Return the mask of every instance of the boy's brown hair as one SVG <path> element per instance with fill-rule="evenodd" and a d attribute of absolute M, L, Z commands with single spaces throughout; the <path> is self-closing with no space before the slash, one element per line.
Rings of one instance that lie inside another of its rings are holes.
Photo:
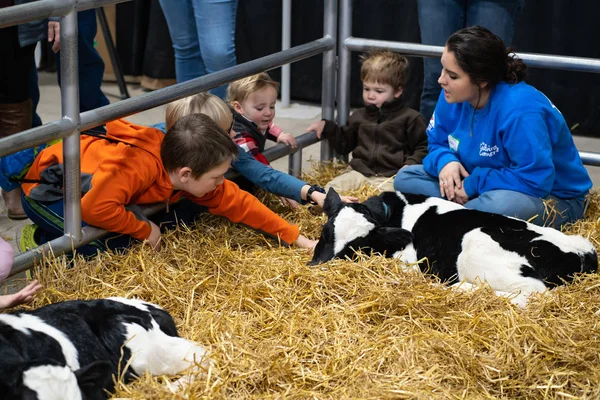
<path fill-rule="evenodd" d="M 407 58 L 397 53 L 389 51 L 373 51 L 365 55 L 361 55 L 360 60 L 362 64 L 361 71 L 361 82 L 370 82 L 382 84 L 388 84 L 395 89 L 397 89 L 405 86 L 408 73 L 408 62 Z"/>
<path fill-rule="evenodd" d="M 166 133 L 161 146 L 161 158 L 166 172 L 172 172 L 184 167 L 190 167 L 193 178 L 198 178 L 207 172 L 231 158 L 235 158 L 239 152 L 237 146 L 211 118 L 203 114 L 197 113 L 180 118 Z"/>
<path fill-rule="evenodd" d="M 227 101 L 232 107 L 234 102 L 242 103 L 249 95 L 266 87 L 273 87 L 278 93 L 279 87 L 279 83 L 275 81 L 265 72 L 261 72 L 261 73 L 237 80 L 229 84 L 227 91 Z"/>
<path fill-rule="evenodd" d="M 166 129 L 168 130 L 182 117 L 196 113 L 201 113 L 207 115 L 215 121 L 223 130 L 227 130 L 231 126 L 233 119 L 231 111 L 222 99 L 216 96 L 207 92 L 201 92 L 170 103 L 166 106 Z"/>

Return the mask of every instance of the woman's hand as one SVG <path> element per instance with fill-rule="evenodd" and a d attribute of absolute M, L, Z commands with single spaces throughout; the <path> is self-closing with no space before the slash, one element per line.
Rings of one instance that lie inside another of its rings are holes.
<path fill-rule="evenodd" d="M 295 245 L 301 248 L 308 249 L 312 250 L 316 245 L 318 242 L 307 238 L 302 235 L 299 235 L 295 242 Z"/>
<path fill-rule="evenodd" d="M 56 21 L 49 21 L 48 24 L 48 42 L 53 42 L 52 49 L 53 52 L 56 53 L 60 50 L 60 23 Z"/>
<path fill-rule="evenodd" d="M 306 132 L 315 131 L 316 131 L 317 135 L 318 138 L 321 139 L 322 133 L 325 125 L 325 121 L 321 120 L 310 125 L 306 130 Z"/>
<path fill-rule="evenodd" d="M 296 138 L 291 134 L 282 132 L 277 138 L 277 143 L 283 143 L 291 147 L 292 148 L 296 148 L 297 146 Z"/>
<path fill-rule="evenodd" d="M 30 302 L 32 299 L 34 294 L 42 288 L 42 285 L 39 284 L 37 280 L 34 280 L 25 287 L 18 292 L 13 294 L 3 295 L 0 296 L 0 309 L 10 308 L 18 305 Z"/>
<path fill-rule="evenodd" d="M 455 201 L 455 191 L 458 189 L 462 189 L 462 179 L 466 178 L 469 174 L 460 162 L 454 161 L 445 165 L 440 172 L 439 177 L 439 184 L 441 195 L 451 201 Z"/>
<path fill-rule="evenodd" d="M 456 188 L 454 194 L 455 196 L 453 201 L 459 204 L 462 205 L 466 204 L 469 200 L 469 198 L 465 191 L 464 186 L 460 188 Z"/>
<path fill-rule="evenodd" d="M 148 237 L 147 242 L 151 245 L 153 249 L 158 250 L 160 247 L 161 237 L 161 233 L 160 229 L 154 222 L 150 221 L 149 222 L 149 223 L 152 229 L 151 232 L 150 236 Z"/>

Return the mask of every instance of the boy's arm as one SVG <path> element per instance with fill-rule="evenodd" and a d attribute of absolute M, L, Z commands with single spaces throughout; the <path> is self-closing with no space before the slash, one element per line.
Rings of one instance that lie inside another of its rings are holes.
<path fill-rule="evenodd" d="M 299 228 L 289 223 L 264 205 L 256 198 L 249 193 L 242 190 L 234 183 L 226 179 L 223 184 L 218 186 L 215 190 L 200 198 L 184 193 L 186 197 L 198 204 L 203 205 L 208 207 L 211 214 L 223 216 L 235 223 L 242 223 L 255 229 L 260 230 L 275 237 L 279 236 L 281 240 L 289 244 L 294 243 L 299 236 Z"/>
<path fill-rule="evenodd" d="M 233 140 L 244 152 L 248 153 L 255 159 L 265 165 L 270 166 L 270 164 L 264 155 L 261 153 L 259 148 L 254 140 L 250 138 L 246 137 L 240 137 Z"/>
<path fill-rule="evenodd" d="M 408 147 L 412 153 L 406 158 L 404 165 L 422 164 L 423 160 L 428 152 L 428 143 L 426 131 L 426 124 L 423 116 L 419 114 L 416 118 L 409 122 L 406 132 L 408 140 Z"/>
<path fill-rule="evenodd" d="M 265 191 L 290 198 L 301 203 L 305 203 L 301 198 L 301 188 L 308 184 L 290 175 L 272 168 L 260 162 L 244 151 L 240 151 L 237 160 L 232 162 L 232 167 L 244 177 Z"/>
<path fill-rule="evenodd" d="M 322 134 L 322 138 L 326 138 L 330 140 L 333 145 L 336 152 L 342 155 L 348 154 L 357 147 L 358 129 L 359 124 L 353 120 L 354 113 L 350 118 L 348 125 L 341 127 L 333 121 L 325 120 L 325 125 Z"/>

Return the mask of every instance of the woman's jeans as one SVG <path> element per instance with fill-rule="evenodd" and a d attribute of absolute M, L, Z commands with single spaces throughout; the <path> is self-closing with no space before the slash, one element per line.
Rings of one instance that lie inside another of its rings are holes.
<path fill-rule="evenodd" d="M 237 0 L 159 0 L 166 18 L 173 44 L 175 55 L 177 82 L 183 82 L 236 65 L 235 42 L 235 35 Z M 223 85 L 210 91 L 221 98 L 225 98 L 227 85 Z"/>
<path fill-rule="evenodd" d="M 444 46 L 447 39 L 455 32 L 465 27 L 476 25 L 484 26 L 500 37 L 508 47 L 511 43 L 517 19 L 525 0 L 418 0 L 418 13 L 421 37 L 421 43 L 429 45 Z M 431 118 L 441 90 L 440 86 L 437 82 L 441 72 L 440 58 L 423 58 L 424 66 L 424 79 L 420 110 L 427 121 Z"/>
<path fill-rule="evenodd" d="M 519 192 L 507 190 L 495 190 L 484 193 L 463 205 L 467 208 L 514 217 L 528 221 L 534 217 L 530 222 L 542 226 L 547 225 L 558 229 L 567 222 L 573 222 L 584 217 L 585 201 L 581 199 L 562 199 L 549 195 L 542 199 Z M 414 165 L 403 168 L 399 171 L 394 181 L 394 187 L 397 191 L 441 198 L 438 178 L 430 175 L 425 171 L 422 165 Z M 544 201 L 549 200 L 555 201 L 554 207 L 557 211 L 555 220 L 546 221 Z"/>

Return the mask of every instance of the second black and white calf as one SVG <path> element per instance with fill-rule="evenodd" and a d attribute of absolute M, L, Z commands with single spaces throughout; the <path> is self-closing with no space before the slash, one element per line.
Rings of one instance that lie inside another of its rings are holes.
<path fill-rule="evenodd" d="M 178 337 L 175 324 L 169 313 L 156 305 L 138 300 L 118 298 L 81 301 L 67 301 L 50 305 L 31 311 L 19 311 L 7 314 L 0 314 L 0 399 L 76 400 L 106 399 L 105 391 L 113 388 L 112 376 L 122 374 L 126 380 L 147 371 L 154 375 L 176 374 L 198 364 L 206 363 L 206 352 L 204 348 L 191 341 Z"/>
<path fill-rule="evenodd" d="M 552 228 L 541 227 L 510 217 L 467 209 L 457 204 L 443 199 L 395 192 L 386 192 L 360 203 L 343 203 L 335 190 L 329 189 L 323 208 L 329 219 L 324 226 L 311 263 L 315 264 L 337 258 L 352 257 L 355 251 L 359 249 L 385 254 L 389 257 L 397 257 L 407 264 L 414 264 L 425 257 L 428 261 L 418 264 L 421 271 L 436 275 L 446 283 L 466 282 L 471 283 L 487 282 L 494 290 L 519 295 L 513 302 L 523 304 L 531 293 L 538 292 L 572 279 L 573 274 L 597 271 L 598 262 L 596 251 L 590 241 L 580 236 L 565 234 Z"/>

